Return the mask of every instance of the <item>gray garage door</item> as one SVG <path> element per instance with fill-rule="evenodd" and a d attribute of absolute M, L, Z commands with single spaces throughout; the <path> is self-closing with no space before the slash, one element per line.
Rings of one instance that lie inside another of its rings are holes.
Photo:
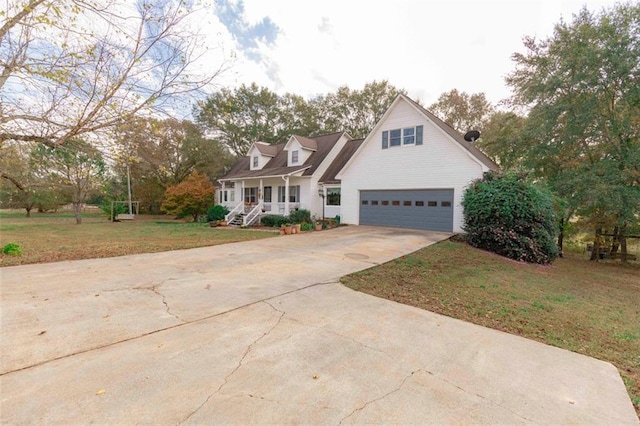
<path fill-rule="evenodd" d="M 453 201 L 454 193 L 453 189 L 423 190 L 369 190 L 360 192 L 360 225 L 371 225 L 410 228 L 451 232 L 453 228 Z"/>

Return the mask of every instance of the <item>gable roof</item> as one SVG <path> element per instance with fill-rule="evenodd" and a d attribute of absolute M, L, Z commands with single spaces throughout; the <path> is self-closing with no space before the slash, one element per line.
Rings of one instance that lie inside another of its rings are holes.
<path fill-rule="evenodd" d="M 319 180 L 320 183 L 329 184 L 335 184 L 340 183 L 340 180 L 336 178 L 337 173 L 341 170 L 347 162 L 360 146 L 364 140 L 363 138 L 347 141 L 340 152 Z"/>
<path fill-rule="evenodd" d="M 288 157 L 287 153 L 284 149 L 286 145 L 285 143 L 270 146 L 275 149 L 276 153 L 260 170 L 250 170 L 250 162 L 248 156 L 243 157 L 234 164 L 227 174 L 217 180 L 231 180 L 243 178 L 255 178 L 288 175 L 301 172 L 301 176 L 311 176 L 322 162 L 341 137 L 344 135 L 349 136 L 344 132 L 338 132 L 330 134 L 303 139 L 312 140 L 316 145 L 316 149 L 307 159 L 304 164 L 295 166 L 288 166 Z M 299 141 L 298 137 L 295 138 Z"/>
<path fill-rule="evenodd" d="M 462 135 L 462 134 L 457 131 L 445 122 L 411 99 L 403 95 L 399 95 L 404 97 L 407 101 L 417 109 L 431 121 L 439 127 L 460 145 L 472 154 L 487 167 L 491 170 L 498 170 L 499 166 L 485 154 L 474 144 L 466 141 Z"/>
<path fill-rule="evenodd" d="M 446 134 L 455 142 L 467 151 L 475 159 L 491 170 L 499 170 L 499 166 L 488 157 L 473 144 L 466 142 L 461 134 L 443 121 L 413 100 L 402 94 L 398 94 L 394 100 L 364 140 L 368 140 L 379 128 L 389 115 L 391 111 L 397 104 L 403 100 L 413 107 L 423 116 Z M 364 144 L 362 142 L 358 148 L 347 161 L 342 169 L 335 176 L 339 178 L 342 172 L 347 169 L 363 148 Z"/>
<path fill-rule="evenodd" d="M 278 153 L 278 150 L 276 145 L 271 145 L 265 142 L 255 142 L 254 145 L 259 152 L 263 155 L 273 157 Z"/>
<path fill-rule="evenodd" d="M 293 134 L 293 138 L 294 138 L 299 142 L 302 147 L 311 150 L 317 150 L 317 142 L 313 139 L 307 138 L 302 136 L 294 135 Z"/>

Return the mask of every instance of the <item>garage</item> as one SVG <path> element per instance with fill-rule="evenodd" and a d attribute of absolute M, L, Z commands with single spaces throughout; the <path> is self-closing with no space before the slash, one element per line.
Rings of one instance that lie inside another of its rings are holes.
<path fill-rule="evenodd" d="M 360 224 L 365 225 L 384 226 L 452 232 L 453 228 L 453 209 L 454 189 L 418 189 L 416 190 L 360 190 Z"/>

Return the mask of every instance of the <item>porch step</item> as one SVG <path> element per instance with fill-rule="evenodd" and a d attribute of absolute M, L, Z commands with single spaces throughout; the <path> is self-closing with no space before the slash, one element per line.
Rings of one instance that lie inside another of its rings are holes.
<path fill-rule="evenodd" d="M 243 223 L 243 219 L 245 215 L 244 213 L 240 213 L 236 215 L 235 216 L 228 224 L 228 225 L 233 226 L 241 226 Z"/>

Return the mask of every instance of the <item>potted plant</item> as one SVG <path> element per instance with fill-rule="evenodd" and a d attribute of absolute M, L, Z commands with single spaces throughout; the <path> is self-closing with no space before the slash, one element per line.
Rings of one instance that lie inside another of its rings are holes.
<path fill-rule="evenodd" d="M 319 231 L 323 229 L 323 222 L 321 220 L 317 220 L 315 223 L 315 227 L 316 231 Z"/>
<path fill-rule="evenodd" d="M 295 229 L 295 233 L 300 233 L 301 231 L 301 224 L 299 223 L 294 225 Z"/>

